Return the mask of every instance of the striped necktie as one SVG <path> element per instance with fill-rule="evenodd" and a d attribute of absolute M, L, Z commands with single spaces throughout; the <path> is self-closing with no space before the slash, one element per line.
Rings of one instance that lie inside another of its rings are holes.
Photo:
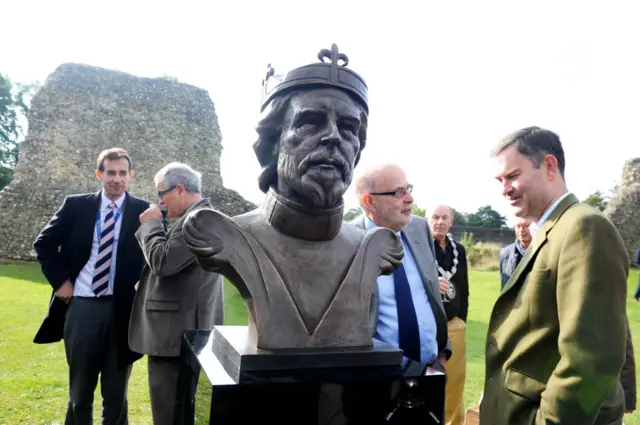
<path fill-rule="evenodd" d="M 100 237 L 98 253 L 95 265 L 95 270 L 91 288 L 97 297 L 103 296 L 107 293 L 109 280 L 110 270 L 114 239 L 115 223 L 114 214 L 116 210 L 117 206 L 113 201 L 108 206 L 108 212 L 105 217 Z"/>

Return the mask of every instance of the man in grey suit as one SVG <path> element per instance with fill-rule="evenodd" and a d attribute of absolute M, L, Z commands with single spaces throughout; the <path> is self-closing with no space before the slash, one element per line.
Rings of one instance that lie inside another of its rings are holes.
<path fill-rule="evenodd" d="M 355 188 L 364 215 L 352 223 L 367 230 L 377 226 L 386 227 L 396 232 L 402 241 L 405 253 L 401 267 L 391 275 L 377 278 L 377 291 L 374 295 L 373 304 L 375 338 L 403 349 L 405 357 L 421 364 L 429 364 L 442 371 L 446 370 L 446 362 L 451 355 L 450 343 L 448 338 L 447 321 L 440 293 L 433 238 L 430 228 L 425 220 L 412 214 L 413 198 L 411 194 L 412 189 L 402 168 L 393 164 L 384 164 L 370 167 L 356 177 Z"/>
<path fill-rule="evenodd" d="M 170 163 L 158 172 L 154 178 L 161 206 L 165 209 L 169 218 L 176 218 L 175 223 L 166 231 L 159 205 L 152 204 L 140 217 L 141 225 L 136 235 L 147 263 L 141 275 L 131 316 L 129 335 L 129 346 L 133 351 L 148 355 L 148 368 L 152 413 L 154 425 L 173 424 L 176 391 L 180 361 L 180 350 L 183 332 L 189 329 L 211 329 L 213 325 L 223 325 L 223 276 L 206 271 L 199 266 L 183 240 L 182 225 L 189 212 L 203 208 L 212 208 L 209 200 L 201 198 L 201 175 L 186 164 Z"/>

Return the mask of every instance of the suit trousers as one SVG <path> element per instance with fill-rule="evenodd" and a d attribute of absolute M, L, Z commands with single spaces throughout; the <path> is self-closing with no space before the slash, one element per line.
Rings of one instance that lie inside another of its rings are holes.
<path fill-rule="evenodd" d="M 102 400 L 102 425 L 128 425 L 127 389 L 131 370 L 131 364 L 124 368 L 119 368 L 114 306 L 112 297 L 106 296 L 101 298 L 79 297 L 72 297 L 66 314 L 63 335 L 66 356 L 69 369 L 69 397 L 65 425 L 93 425 L 93 404 L 95 390 L 100 377 Z"/>
<path fill-rule="evenodd" d="M 464 422 L 464 388 L 466 376 L 466 325 L 464 321 L 457 316 L 448 322 L 448 333 L 451 343 L 451 348 L 452 354 L 450 358 L 447 362 L 447 375 L 445 406 L 445 423 L 448 425 L 462 425 Z"/>
<path fill-rule="evenodd" d="M 178 383 L 179 372 L 181 366 L 180 357 L 166 357 L 154 356 L 148 355 L 148 375 L 151 404 L 153 421 L 154 425 L 173 425 L 176 402 L 176 394 Z"/>

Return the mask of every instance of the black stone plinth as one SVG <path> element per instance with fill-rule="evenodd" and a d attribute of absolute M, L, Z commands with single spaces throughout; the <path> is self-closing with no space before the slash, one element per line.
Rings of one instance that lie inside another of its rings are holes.
<path fill-rule="evenodd" d="M 400 349 L 375 341 L 371 347 L 264 350 L 257 348 L 251 337 L 247 326 L 220 326 L 214 328 L 211 334 L 211 348 L 214 355 L 234 382 L 245 383 L 263 380 L 284 382 L 299 380 L 300 371 L 304 371 L 305 375 L 310 380 L 316 371 L 321 380 L 327 380 L 327 372 L 334 371 L 341 376 L 344 372 L 343 368 L 350 368 L 353 372 L 361 370 L 366 373 L 372 373 L 370 368 L 365 369 L 361 366 L 376 367 L 376 373 L 396 374 L 400 372 L 403 355 Z"/>
<path fill-rule="evenodd" d="M 211 330 L 187 331 L 184 336 L 175 423 L 182 425 L 211 424 L 254 424 L 266 422 L 301 425 L 410 424 L 443 424 L 444 414 L 445 374 L 430 367 L 414 363 L 402 357 L 402 351 L 376 341 L 373 347 L 343 349 L 259 350 L 251 341 L 246 327 L 221 326 Z"/>

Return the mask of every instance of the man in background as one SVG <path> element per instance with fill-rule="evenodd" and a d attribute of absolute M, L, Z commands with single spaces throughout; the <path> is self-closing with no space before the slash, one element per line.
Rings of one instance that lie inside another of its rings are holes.
<path fill-rule="evenodd" d="M 515 225 L 515 231 L 516 237 L 515 242 L 503 248 L 500 253 L 499 258 L 499 265 L 501 281 L 501 289 L 503 288 L 524 255 L 531 242 L 532 238 L 529 228 L 531 222 L 529 219 L 517 218 Z"/>
<path fill-rule="evenodd" d="M 130 322 L 129 345 L 133 351 L 148 355 L 148 376 L 153 419 L 154 425 L 172 425 L 174 421 L 174 410 L 180 363 L 180 351 L 184 330 L 210 329 L 215 325 L 223 325 L 223 279 L 221 275 L 205 271 L 197 263 L 193 255 L 184 242 L 182 231 L 183 222 L 189 213 L 204 208 L 212 208 L 210 201 L 201 197 L 201 175 L 186 164 L 174 162 L 163 167 L 154 177 L 160 205 L 153 204 L 139 216 L 141 225 L 136 234 L 146 262 L 138 286 Z M 165 231 L 163 216 L 160 206 L 165 209 L 168 217 L 177 220 Z"/>
<path fill-rule="evenodd" d="M 134 287 L 145 261 L 134 235 L 139 225 L 138 217 L 148 207 L 148 203 L 129 194 L 127 188 L 134 173 L 130 156 L 124 149 L 114 148 L 105 150 L 98 157 L 96 175 L 103 188 L 97 193 L 73 195 L 66 197 L 61 207 L 35 240 L 34 247 L 44 275 L 54 290 L 48 314 L 34 339 L 34 343 L 51 343 L 63 339 L 69 371 L 69 396 L 65 425 L 92 425 L 94 392 L 100 377 L 103 406 L 102 425 L 123 425 L 128 423 L 127 389 L 132 363 L 142 356 L 129 350 L 127 339 L 128 326 L 135 291 Z"/>
<path fill-rule="evenodd" d="M 434 238 L 434 242 L 441 295 L 448 322 L 448 335 L 451 342 L 452 355 L 447 363 L 447 372 L 445 420 L 447 425 L 462 425 L 464 421 L 464 388 L 466 376 L 466 325 L 469 296 L 468 267 L 466 254 L 464 246 L 455 240 L 449 231 L 453 223 L 453 211 L 448 205 L 438 205 L 427 214 L 429 225 Z"/>

